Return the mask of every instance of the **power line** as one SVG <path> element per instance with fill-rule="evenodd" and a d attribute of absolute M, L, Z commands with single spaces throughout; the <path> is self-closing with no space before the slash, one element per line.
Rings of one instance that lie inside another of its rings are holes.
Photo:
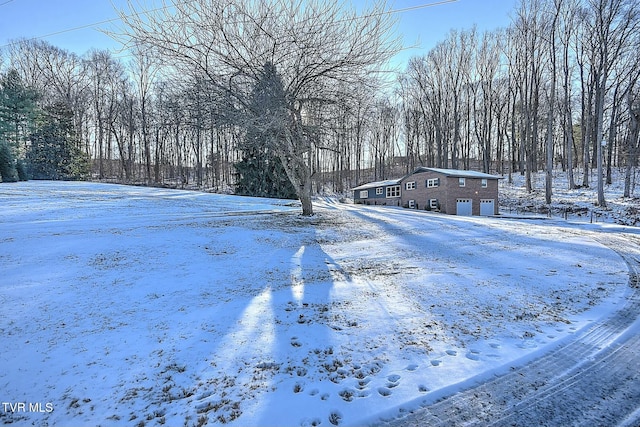
<path fill-rule="evenodd" d="M 393 13 L 402 13 L 416 10 L 423 9 L 429 7 L 441 5 L 451 3 L 457 2 L 460 0 L 441 0 L 443 1 L 438 1 L 430 3 L 415 6 L 399 9 L 392 10 L 386 13 L 392 14 Z"/>
<path fill-rule="evenodd" d="M 61 34 L 80 30 L 114 22 L 122 20 L 121 16 L 109 19 L 79 26 L 57 31 L 47 34 L 26 39 L 28 41 L 38 40 Z M 152 13 L 158 11 L 166 9 L 174 5 L 165 5 L 154 9 L 145 10 L 138 12 L 136 12 L 126 16 L 127 18 L 130 17 L 138 16 L 142 14 Z M 0 46 L 0 48 L 4 48 L 17 43 L 15 42 L 11 42 L 4 45 Z M 4 3 L 0 3 L 0 7 L 5 4 L 15 0 L 9 0 Z M 194 0 L 190 0 L 189 2 L 196 1 Z"/>
<path fill-rule="evenodd" d="M 369 17 L 409 12 L 435 6 L 457 2 L 458 0 L 442 0 L 434 2 L 398 9 L 390 10 L 361 16 L 356 19 L 361 19 Z M 43 35 L 26 39 L 26 41 L 32 41 L 46 38 L 66 33 L 94 27 L 122 20 L 122 17 L 118 17 L 66 29 L 57 31 Z M 127 18 L 155 12 L 173 7 L 173 5 L 164 5 L 164 6 L 153 9 L 139 11 L 126 16 Z M 0 46 L 0 49 L 16 44 L 18 42 L 11 42 Z M 8 0 L 0 4 L 2 6 L 15 0 Z M 196 0 L 191 0 L 186 3 L 190 3 Z"/>

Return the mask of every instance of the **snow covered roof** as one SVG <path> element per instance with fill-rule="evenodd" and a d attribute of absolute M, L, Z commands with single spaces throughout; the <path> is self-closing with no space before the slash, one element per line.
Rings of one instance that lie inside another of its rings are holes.
<path fill-rule="evenodd" d="M 353 191 L 365 190 L 367 189 L 399 184 L 406 178 L 414 174 L 429 171 L 440 173 L 447 176 L 457 177 L 472 178 L 499 179 L 503 179 L 503 177 L 475 171 L 464 170 L 448 169 L 425 167 L 418 167 L 414 172 L 399 178 L 373 182 L 364 184 L 351 189 Z"/>
<path fill-rule="evenodd" d="M 381 187 L 392 185 L 396 185 L 400 183 L 400 182 L 404 177 L 403 178 L 393 179 L 374 182 L 364 184 L 354 188 L 352 188 L 352 191 L 365 190 L 365 189 Z"/>
<path fill-rule="evenodd" d="M 475 171 L 464 170 L 450 169 L 435 168 L 427 167 L 418 167 L 413 173 L 417 173 L 429 171 L 435 172 L 443 174 L 447 176 L 457 177 L 472 178 L 497 179 L 503 179 L 502 177 L 498 176 Z"/>

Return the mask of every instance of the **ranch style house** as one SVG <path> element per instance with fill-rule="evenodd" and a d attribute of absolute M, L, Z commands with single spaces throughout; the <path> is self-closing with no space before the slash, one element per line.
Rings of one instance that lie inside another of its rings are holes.
<path fill-rule="evenodd" d="M 499 211 L 498 200 L 498 180 L 503 177 L 474 171 L 420 167 L 402 178 L 369 183 L 353 188 L 355 204 L 401 206 L 409 208 L 437 211 L 448 214 L 469 216 L 474 215 L 489 216 L 498 215 Z"/>

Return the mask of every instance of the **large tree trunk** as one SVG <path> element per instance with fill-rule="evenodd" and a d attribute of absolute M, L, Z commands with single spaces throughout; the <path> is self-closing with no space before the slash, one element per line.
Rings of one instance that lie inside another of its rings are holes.
<path fill-rule="evenodd" d="M 287 176 L 295 189 L 298 197 L 302 205 L 302 216 L 313 216 L 312 191 L 312 184 L 311 173 L 309 167 L 301 157 L 293 157 L 290 153 L 280 152 L 278 154 L 284 168 Z M 286 146 L 291 147 L 294 145 L 289 143 Z"/>

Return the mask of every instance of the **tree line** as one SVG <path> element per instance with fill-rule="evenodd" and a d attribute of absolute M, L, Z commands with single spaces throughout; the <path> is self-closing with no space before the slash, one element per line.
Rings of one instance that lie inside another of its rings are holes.
<path fill-rule="evenodd" d="M 301 1 L 263 0 L 254 2 L 194 0 L 151 11 L 121 11 L 122 29 L 111 34 L 129 48 L 123 58 L 97 49 L 80 56 L 40 40 L 17 40 L 0 52 L 0 141 L 15 166 L 41 178 L 114 180 L 119 182 L 203 188 L 221 192 L 299 198 L 305 214 L 312 214 L 311 194 L 327 191 L 341 193 L 364 182 L 395 177 L 419 166 L 470 169 L 506 175 L 524 174 L 527 190 L 533 191 L 532 172 L 546 171 L 545 192 L 548 204 L 552 201 L 554 168 L 567 171 L 570 188 L 596 185 L 599 206 L 606 206 L 604 187 L 613 181 L 613 168 L 621 168 L 625 197 L 632 197 L 639 154 L 640 89 L 636 83 L 640 74 L 640 6 L 634 0 L 522 0 L 513 13 L 510 27 L 482 33 L 475 28 L 452 30 L 425 55 L 412 57 L 394 80 L 385 65 L 401 46 L 394 32 L 397 16 L 384 1 L 360 12 L 336 0 Z"/>

